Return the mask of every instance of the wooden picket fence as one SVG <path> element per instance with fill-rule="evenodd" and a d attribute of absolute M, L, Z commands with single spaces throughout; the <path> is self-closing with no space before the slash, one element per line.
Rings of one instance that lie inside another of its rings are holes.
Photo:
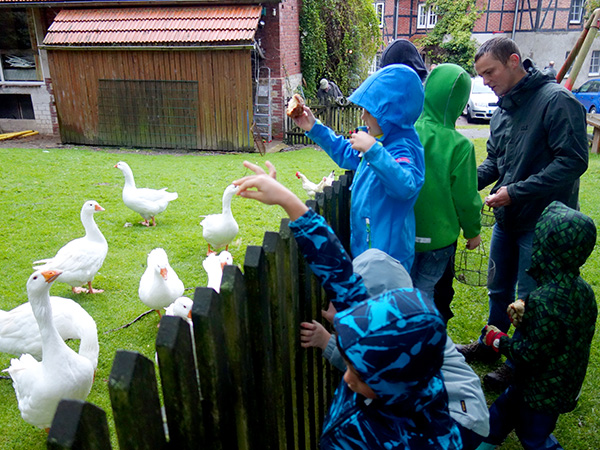
<path fill-rule="evenodd" d="M 337 105 L 330 105 L 308 104 L 316 118 L 329 127 L 338 135 L 349 136 L 350 131 L 363 124 L 361 117 L 363 109 L 357 105 L 351 104 L 343 106 Z M 304 130 L 296 126 L 292 119 L 286 116 L 286 130 L 284 140 L 286 144 L 292 145 L 301 144 L 308 145 L 314 142 L 305 136 Z"/>
<path fill-rule="evenodd" d="M 162 316 L 156 342 L 164 409 L 161 405 L 154 362 L 139 353 L 119 349 L 114 359 L 108 385 L 119 449 L 196 449 L 227 450 L 232 449 L 317 450 L 322 425 L 330 400 L 342 374 L 325 361 L 319 349 L 302 349 L 299 338 L 300 322 L 319 318 L 328 301 L 320 284 L 301 255 L 288 225 L 290 219 L 283 219 L 279 232 L 265 232 L 262 246 L 249 246 L 246 252 L 243 274 L 237 266 L 225 266 L 220 293 L 205 287 L 196 287 L 192 312 L 193 342 L 188 324 L 180 317 Z M 105 411 L 90 403 L 63 399 L 58 408 L 47 441 L 48 449 L 111 450 L 109 429 Z M 351 173 L 347 172 L 307 204 L 325 217 L 340 238 L 345 248 L 349 249 L 349 214 Z"/>

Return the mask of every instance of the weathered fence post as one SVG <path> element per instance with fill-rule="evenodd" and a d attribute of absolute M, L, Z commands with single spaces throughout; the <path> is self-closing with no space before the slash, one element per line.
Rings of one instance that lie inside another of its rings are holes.
<path fill-rule="evenodd" d="M 304 382 L 301 369 L 301 350 L 299 333 L 300 331 L 301 313 L 299 309 L 299 285 L 298 252 L 297 244 L 289 227 L 290 220 L 286 218 L 281 221 L 280 228 L 280 237 L 283 243 L 282 264 L 278 269 L 287 275 L 282 278 L 284 294 L 282 306 L 287 335 L 290 365 L 292 400 L 291 405 L 296 436 L 296 448 L 302 450 L 306 449 L 306 425 L 303 412 L 304 408 L 304 397 L 302 393 Z"/>
<path fill-rule="evenodd" d="M 225 355 L 225 335 L 222 309 L 223 305 L 219 296 L 212 288 L 198 287 L 195 291 L 192 313 L 194 335 L 199 376 L 201 385 L 205 443 L 204 448 L 208 450 L 225 450 L 237 448 L 237 432 L 233 408 L 229 407 L 231 400 L 234 395 L 231 370 Z"/>
<path fill-rule="evenodd" d="M 111 450 L 110 437 L 106 415 L 102 409 L 90 403 L 79 400 L 62 400 L 58 405 L 47 440 L 47 448 L 51 450 Z"/>
<path fill-rule="evenodd" d="M 334 191 L 339 186 L 339 195 L 336 194 L 339 212 L 339 228 L 336 232 L 348 254 L 352 256 L 350 246 L 350 212 L 351 194 L 350 187 L 352 183 L 354 173 L 351 171 L 345 171 L 345 173 L 336 180 L 338 184 L 334 183 Z"/>
<path fill-rule="evenodd" d="M 167 448 L 159 399 L 154 362 L 138 353 L 124 350 L 118 350 L 114 359 L 108 385 L 110 397 L 120 450 L 138 449 L 145 449 L 154 450 Z"/>
<path fill-rule="evenodd" d="M 271 314 L 270 293 L 267 287 L 266 262 L 263 248 L 258 246 L 247 246 L 244 264 L 244 276 L 247 290 L 248 302 L 249 341 L 251 345 L 251 358 L 254 362 L 255 396 L 257 400 L 257 411 L 263 412 L 259 416 L 262 421 L 261 431 L 256 438 L 255 444 L 261 449 L 272 450 L 278 450 L 285 447 L 285 434 L 283 426 L 279 430 L 278 419 L 283 425 L 283 418 L 278 416 L 278 412 L 283 410 L 283 397 L 276 392 L 276 372 L 271 326 Z"/>
<path fill-rule="evenodd" d="M 261 422 L 257 419 L 257 415 L 250 402 L 249 392 L 254 386 L 252 362 L 250 358 L 250 348 L 248 340 L 248 318 L 246 292 L 242 274 L 238 267 L 230 264 L 224 268 L 221 285 L 220 296 L 222 304 L 223 318 L 225 333 L 225 348 L 232 376 L 234 397 L 229 400 L 234 409 L 238 435 L 237 450 L 251 450 L 252 432 L 259 432 L 256 425 Z"/>
<path fill-rule="evenodd" d="M 291 407 L 293 394 L 291 380 L 289 347 L 287 329 L 285 318 L 284 301 L 285 296 L 283 278 L 286 274 L 278 269 L 283 266 L 283 243 L 278 232 L 265 232 L 263 243 L 266 265 L 267 283 L 271 305 L 271 322 L 276 376 L 276 382 L 274 395 L 281 395 L 282 399 L 281 405 L 283 409 L 277 412 L 283 420 L 279 423 L 280 429 L 280 435 L 284 437 L 286 443 L 282 447 L 290 450 L 295 449 L 297 444 L 297 428 L 294 424 L 294 414 Z"/>
<path fill-rule="evenodd" d="M 204 442 L 199 389 L 196 374 L 195 361 L 192 346 L 192 339 L 190 325 L 179 317 L 164 315 L 161 320 L 156 340 L 156 349 L 158 355 L 162 389 L 169 433 L 169 447 L 184 450 L 198 448 L 199 443 Z"/>

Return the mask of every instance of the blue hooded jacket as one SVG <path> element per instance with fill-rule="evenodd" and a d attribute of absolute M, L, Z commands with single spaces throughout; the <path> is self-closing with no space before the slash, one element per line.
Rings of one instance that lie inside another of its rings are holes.
<path fill-rule="evenodd" d="M 348 139 L 338 135 L 318 121 L 306 135 L 318 144 L 342 168 L 355 171 L 351 197 L 351 252 L 355 257 L 369 248 L 380 249 L 399 261 L 410 271 L 414 257 L 415 225 L 413 208 L 424 180 L 425 173 L 424 152 L 413 124 L 422 112 L 424 95 L 421 82 L 415 71 L 403 64 L 394 64 L 381 69 L 369 76 L 348 99 L 367 110 L 376 120 L 383 132 L 376 142 L 362 157 L 358 151 L 353 149 Z"/>
<path fill-rule="evenodd" d="M 462 449 L 459 431 L 448 413 L 448 398 L 440 372 L 447 338 L 445 324 L 431 300 L 413 288 L 391 290 L 370 299 L 360 274 L 354 272 L 352 263 L 338 239 L 322 217 L 310 210 L 290 225 L 300 249 L 337 309 L 334 323 L 338 336 L 338 346 L 362 378 L 377 395 L 376 399 L 370 400 L 350 390 L 344 380 L 338 386 L 323 428 L 321 439 L 321 449 Z"/>

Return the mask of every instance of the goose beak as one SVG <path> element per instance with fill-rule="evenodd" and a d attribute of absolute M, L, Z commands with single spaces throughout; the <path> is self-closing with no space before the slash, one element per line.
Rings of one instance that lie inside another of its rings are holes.
<path fill-rule="evenodd" d="M 41 273 L 44 277 L 47 283 L 51 283 L 55 281 L 62 272 L 63 271 L 55 270 L 50 270 L 42 272 Z"/>
<path fill-rule="evenodd" d="M 114 168 L 118 168 L 118 164 L 116 164 L 115 163 Z"/>
<path fill-rule="evenodd" d="M 167 269 L 165 268 L 161 268 L 160 270 L 160 274 L 164 280 L 167 280 L 168 272 L 167 274 Z"/>
<path fill-rule="evenodd" d="M 190 310 L 187 316 L 190 320 L 192 317 L 192 311 Z"/>
<path fill-rule="evenodd" d="M 99 205 L 96 205 L 95 207 L 95 211 L 105 211 L 105 209 Z"/>
<path fill-rule="evenodd" d="M 222 262 L 221 265 L 222 272 L 224 269 L 224 268 L 227 264 L 226 262 Z"/>

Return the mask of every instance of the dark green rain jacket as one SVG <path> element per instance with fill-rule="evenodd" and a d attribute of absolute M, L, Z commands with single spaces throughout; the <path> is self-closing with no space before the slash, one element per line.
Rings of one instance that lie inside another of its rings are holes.
<path fill-rule="evenodd" d="M 596 227 L 591 218 L 556 201 L 549 205 L 543 213 L 536 227 L 532 250 L 532 262 L 528 273 L 536 280 L 538 287 L 525 300 L 525 312 L 522 323 L 519 327 L 520 337 L 512 339 L 507 337 L 500 338 L 499 351 L 513 360 L 515 364 L 515 385 L 521 390 L 524 400 L 533 409 L 556 413 L 566 413 L 575 408 L 586 373 L 597 314 L 597 307 L 593 290 L 579 275 L 579 270 L 594 249 L 596 238 Z"/>
<path fill-rule="evenodd" d="M 488 158 L 478 167 L 478 185 L 480 190 L 496 181 L 491 193 L 506 185 L 511 199 L 511 205 L 493 209 L 497 222 L 504 230 L 514 232 L 532 231 L 542 211 L 555 199 L 576 208 L 578 194 L 579 178 L 588 167 L 588 147 L 585 116 L 585 109 L 568 90 L 556 83 L 554 79 L 536 69 L 529 60 L 524 60 L 527 75 L 499 101 L 499 105 L 490 122 L 490 137 L 487 143 Z"/>

